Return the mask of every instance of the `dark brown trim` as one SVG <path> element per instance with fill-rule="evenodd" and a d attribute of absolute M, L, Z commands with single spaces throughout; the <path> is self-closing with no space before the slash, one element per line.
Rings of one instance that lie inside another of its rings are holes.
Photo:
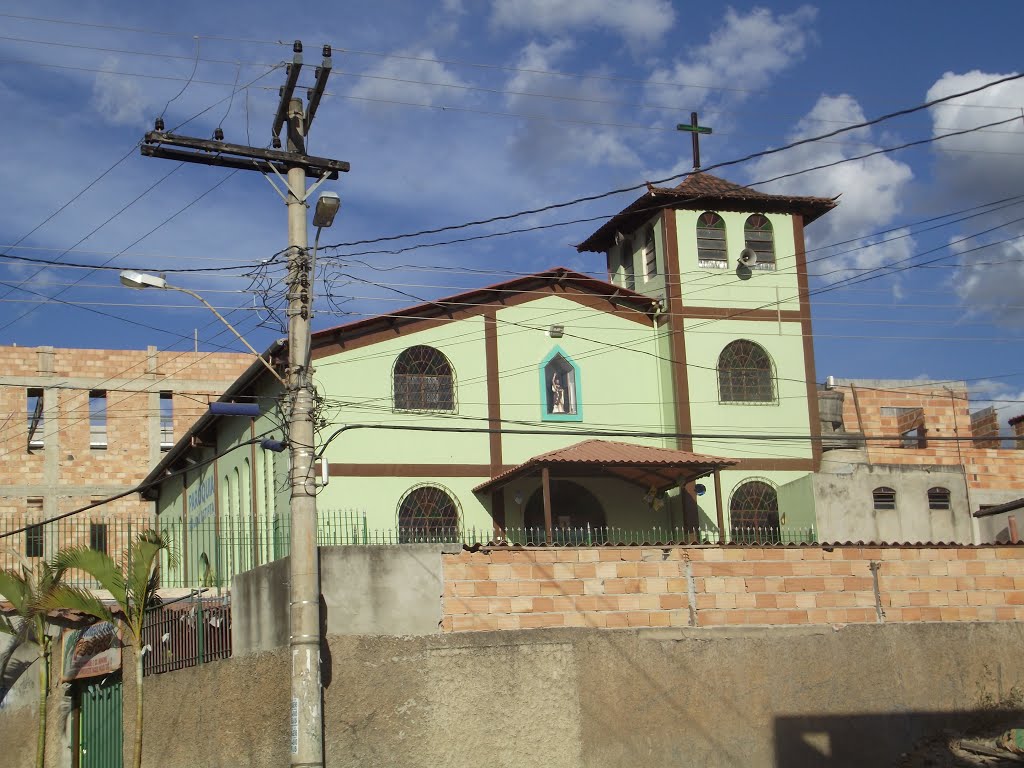
<path fill-rule="evenodd" d="M 726 471 L 736 470 L 751 471 L 761 470 L 766 471 L 816 471 L 813 458 L 773 459 L 744 459 L 740 458 L 735 466 L 726 468 Z"/>
<path fill-rule="evenodd" d="M 802 312 L 797 310 L 784 310 L 780 311 L 764 309 L 746 310 L 739 308 L 700 306 L 687 305 L 681 308 L 680 315 L 685 319 L 707 319 L 724 320 L 733 319 L 742 320 L 779 322 L 780 321 L 800 321 L 804 319 Z"/>
<path fill-rule="evenodd" d="M 553 520 L 551 502 L 550 473 L 548 467 L 544 466 L 541 473 L 543 500 L 543 505 L 546 534 L 546 541 L 550 544 L 553 540 Z"/>
<path fill-rule="evenodd" d="M 374 477 L 471 477 L 487 478 L 491 476 L 491 466 L 487 464 L 370 464 L 340 463 L 330 462 L 329 476 Z M 499 473 L 513 469 L 513 466 L 500 466 Z"/>
<path fill-rule="evenodd" d="M 676 431 L 680 433 L 692 433 L 686 350 L 684 335 L 684 311 L 681 295 L 680 270 L 675 209 L 662 210 L 662 217 L 665 258 L 665 288 L 669 314 L 668 330 L 670 345 L 670 354 L 676 425 Z M 693 451 L 692 438 L 678 438 L 677 447 L 682 450 Z"/>
<path fill-rule="evenodd" d="M 716 508 L 717 522 L 719 529 L 719 543 L 725 543 L 725 530 L 721 481 L 720 470 L 714 471 L 714 484 L 716 499 Z"/>
<path fill-rule="evenodd" d="M 484 336 L 488 421 L 489 429 L 498 431 L 501 427 L 501 419 L 498 340 L 496 312 L 493 308 L 484 314 Z M 500 432 L 494 431 L 489 434 L 489 457 L 492 477 L 497 475 L 502 462 L 502 436 Z"/>
<path fill-rule="evenodd" d="M 795 212 L 792 216 L 797 275 L 800 304 L 799 318 L 801 325 L 809 422 L 812 449 L 813 471 L 820 470 L 822 455 L 822 445 L 820 440 L 821 432 L 820 412 L 818 402 L 811 313 L 805 247 L 803 217 Z"/>
<path fill-rule="evenodd" d="M 637 297 L 631 292 L 608 285 L 609 289 L 622 291 L 623 296 L 617 300 L 583 290 L 568 282 L 560 283 L 549 280 L 508 293 L 491 290 L 491 297 L 478 303 L 453 304 L 447 306 L 442 302 L 418 307 L 416 314 L 375 318 L 331 331 L 320 332 L 312 350 L 312 359 L 317 360 L 343 351 L 359 349 L 389 339 L 434 328 L 448 322 L 493 314 L 501 307 L 512 307 L 543 298 L 547 295 L 558 295 L 592 309 L 609 312 L 617 316 L 646 326 L 650 324 L 650 314 L 627 305 L 625 301 L 634 301 Z"/>

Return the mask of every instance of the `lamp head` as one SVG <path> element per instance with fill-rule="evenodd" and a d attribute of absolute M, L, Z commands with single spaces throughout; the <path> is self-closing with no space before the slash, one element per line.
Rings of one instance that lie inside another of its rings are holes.
<path fill-rule="evenodd" d="M 340 197 L 335 192 L 324 192 L 318 198 L 313 218 L 313 225 L 318 228 L 328 228 L 332 226 L 335 217 L 340 208 L 341 202 Z"/>
<path fill-rule="evenodd" d="M 120 272 L 120 282 L 127 287 L 135 289 L 152 288 L 166 288 L 167 284 L 165 279 L 161 277 L 133 270 L 124 270 Z"/>

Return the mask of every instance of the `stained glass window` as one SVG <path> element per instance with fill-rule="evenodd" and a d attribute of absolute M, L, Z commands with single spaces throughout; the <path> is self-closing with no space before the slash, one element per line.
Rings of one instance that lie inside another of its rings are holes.
<path fill-rule="evenodd" d="M 753 342 L 741 339 L 731 343 L 724 348 L 719 358 L 718 367 L 720 398 L 721 402 L 743 402 L 754 403 L 775 402 L 773 367 L 770 357 L 762 347 Z"/>
<path fill-rule="evenodd" d="M 699 266 L 711 268 L 726 268 L 728 263 L 727 243 L 725 223 L 721 216 L 712 212 L 704 212 L 698 219 L 696 234 Z"/>
<path fill-rule="evenodd" d="M 758 260 L 753 269 L 775 270 L 775 253 L 773 237 L 773 228 L 767 217 L 762 214 L 754 214 L 747 218 L 745 225 L 745 247 L 752 250 L 757 254 Z"/>
<path fill-rule="evenodd" d="M 749 543 L 765 541 L 778 541 L 781 537 L 777 492 L 768 482 L 752 480 L 742 484 L 734 491 L 730 504 L 730 517 L 732 540 Z"/>
<path fill-rule="evenodd" d="M 450 411 L 455 411 L 455 386 L 453 369 L 445 356 L 433 347 L 418 345 L 404 350 L 397 359 L 394 368 L 394 407 L 398 410 Z"/>
<path fill-rule="evenodd" d="M 421 485 L 410 490 L 401 501 L 398 514 L 399 522 L 399 539 L 401 543 L 451 541 L 457 541 L 459 537 L 459 511 L 456 501 L 441 487 L 429 485 Z"/>

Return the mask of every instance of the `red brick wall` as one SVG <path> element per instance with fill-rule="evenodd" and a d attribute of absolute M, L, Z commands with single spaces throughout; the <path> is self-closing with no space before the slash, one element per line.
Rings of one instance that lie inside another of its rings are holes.
<path fill-rule="evenodd" d="M 641 547 L 491 550 L 444 556 L 443 630 L 447 632 L 555 627 L 599 627 L 828 624 L 878 622 L 871 562 L 878 563 L 879 594 L 885 622 L 942 621 L 1024 621 L 1024 546 L 951 547 L 947 548 L 887 547 L 850 547 L 831 548 Z"/>

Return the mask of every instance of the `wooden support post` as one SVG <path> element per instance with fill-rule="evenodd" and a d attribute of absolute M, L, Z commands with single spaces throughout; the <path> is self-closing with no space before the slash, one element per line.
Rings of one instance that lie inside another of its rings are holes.
<path fill-rule="evenodd" d="M 501 487 L 491 493 L 491 509 L 493 529 L 493 535 L 496 542 L 505 540 L 506 517 L 505 508 L 505 488 Z"/>
<path fill-rule="evenodd" d="M 544 518 L 546 533 L 546 542 L 549 544 L 553 543 L 553 530 L 551 501 L 550 478 L 550 472 L 548 467 L 542 467 L 542 490 L 543 496 Z"/>
<path fill-rule="evenodd" d="M 722 544 L 726 543 L 726 536 L 723 507 L 722 492 L 720 476 L 720 471 L 717 467 L 714 472 L 714 481 L 716 501 L 716 506 L 717 522 L 719 530 L 719 543 Z"/>

